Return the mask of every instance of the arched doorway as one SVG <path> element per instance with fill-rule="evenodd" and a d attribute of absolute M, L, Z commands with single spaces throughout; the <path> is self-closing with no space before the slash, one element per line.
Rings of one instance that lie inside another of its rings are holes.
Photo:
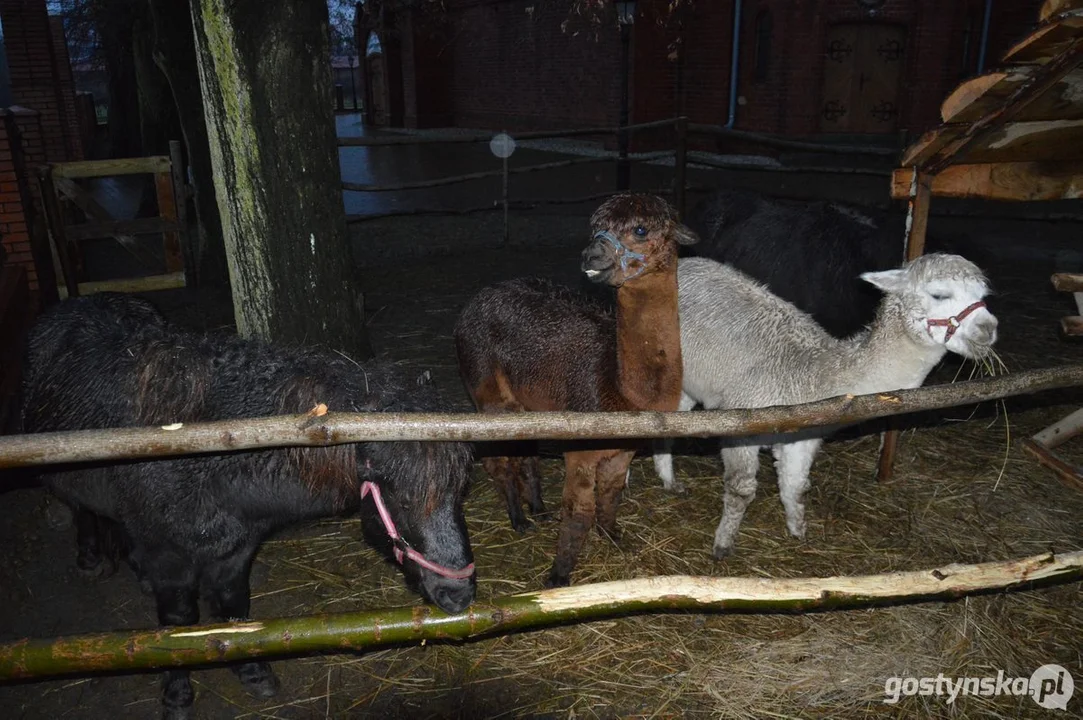
<path fill-rule="evenodd" d="M 819 123 L 821 132 L 850 133 L 895 133 L 899 122 L 899 92 L 906 55 L 906 27 L 899 25 L 864 23 L 845 23 L 832 26 L 827 34 L 824 74 Z"/>

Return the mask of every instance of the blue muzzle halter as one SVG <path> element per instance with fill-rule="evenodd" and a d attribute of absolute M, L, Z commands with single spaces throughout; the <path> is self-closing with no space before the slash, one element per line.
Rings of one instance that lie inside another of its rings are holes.
<path fill-rule="evenodd" d="M 619 261 L 622 272 L 626 274 L 625 281 L 633 279 L 642 273 L 646 268 L 645 260 L 646 256 L 644 254 L 633 251 L 626 246 L 612 233 L 606 230 L 600 230 L 594 234 L 593 239 L 596 241 L 601 239 L 606 241 L 612 246 Z M 638 270 L 628 276 L 628 265 L 630 260 L 638 260 L 641 264 Z"/>

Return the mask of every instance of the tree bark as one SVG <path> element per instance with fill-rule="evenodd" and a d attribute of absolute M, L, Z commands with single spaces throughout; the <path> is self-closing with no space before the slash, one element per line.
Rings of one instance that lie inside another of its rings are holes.
<path fill-rule="evenodd" d="M 328 9 L 326 3 L 289 0 L 192 0 L 192 10 L 197 58 L 218 203 L 223 226 L 238 332 L 243 336 L 288 343 L 323 344 L 357 356 L 372 355 L 364 324 L 363 304 L 349 250 L 334 123 L 329 48 Z"/>
<path fill-rule="evenodd" d="M 807 427 L 842 426 L 877 418 L 925 411 L 1083 384 L 1083 364 L 1061 368 L 1027 371 L 994 378 L 859 396 L 841 396 L 801 405 L 694 412 L 524 412 L 492 414 L 462 413 L 349 413 L 317 413 L 157 427 L 60 432 L 0 437 L 0 469 L 38 465 L 223 452 L 264 447 L 323 446 L 363 441 L 457 441 L 568 440 L 730 436 L 735 437 L 793 432 Z"/>
<path fill-rule="evenodd" d="M 352 613 L 78 636 L 47 640 L 26 639 L 0 646 L 0 681 L 102 671 L 139 670 L 230 662 L 256 658 L 266 660 L 277 656 L 358 650 L 425 641 L 488 637 L 555 625 L 654 612 L 676 611 L 766 613 L 845 609 L 934 600 L 954 600 L 969 594 L 1072 581 L 1083 577 L 1083 550 L 1056 555 L 1047 553 L 1022 559 L 969 565 L 954 564 L 928 570 L 850 577 L 776 579 L 758 578 L 668 576 L 583 585 L 503 597 L 452 616 L 432 607 L 408 607 Z"/>
<path fill-rule="evenodd" d="M 229 281 L 222 225 L 215 193 L 211 156 L 203 105 L 189 0 L 149 0 L 153 34 L 153 58 L 169 84 L 178 115 L 189 167 L 191 171 L 192 203 L 195 231 L 196 280 L 199 285 L 226 286 Z"/>

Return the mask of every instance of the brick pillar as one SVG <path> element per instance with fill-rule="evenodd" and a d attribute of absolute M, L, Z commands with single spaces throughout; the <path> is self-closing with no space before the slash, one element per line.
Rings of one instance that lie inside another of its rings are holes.
<path fill-rule="evenodd" d="M 49 162 L 60 162 L 71 159 L 74 155 L 61 88 L 61 81 L 57 74 L 57 53 L 54 48 L 53 36 L 45 0 L 0 0 L 0 20 L 3 26 L 6 54 L 8 60 L 13 101 L 16 105 L 34 109 L 39 113 L 46 157 Z"/>
<path fill-rule="evenodd" d="M 44 236 L 35 169 L 45 162 L 45 151 L 39 113 L 23 108 L 13 107 L 5 110 L 0 109 L 0 238 L 8 264 L 25 266 L 32 291 L 39 290 L 38 274 L 54 273 Z"/>

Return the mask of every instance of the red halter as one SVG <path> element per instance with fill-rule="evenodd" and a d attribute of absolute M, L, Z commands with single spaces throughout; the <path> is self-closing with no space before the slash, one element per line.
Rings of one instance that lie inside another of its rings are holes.
<path fill-rule="evenodd" d="M 978 309 L 986 307 L 985 301 L 977 301 L 964 309 L 959 314 L 943 319 L 927 319 L 927 330 L 931 332 L 933 327 L 946 327 L 945 344 L 949 341 L 966 317 Z"/>
<path fill-rule="evenodd" d="M 413 549 L 399 533 L 387 509 L 378 486 L 370 481 L 364 481 L 361 486 L 361 499 L 371 494 L 380 518 L 388 534 L 392 541 L 394 557 L 399 564 L 403 564 L 404 556 L 412 560 L 420 566 L 442 576 L 453 579 L 467 579 L 474 574 L 475 564 L 471 563 L 461 570 L 456 570 L 445 567 L 428 560 L 420 553 Z"/>

